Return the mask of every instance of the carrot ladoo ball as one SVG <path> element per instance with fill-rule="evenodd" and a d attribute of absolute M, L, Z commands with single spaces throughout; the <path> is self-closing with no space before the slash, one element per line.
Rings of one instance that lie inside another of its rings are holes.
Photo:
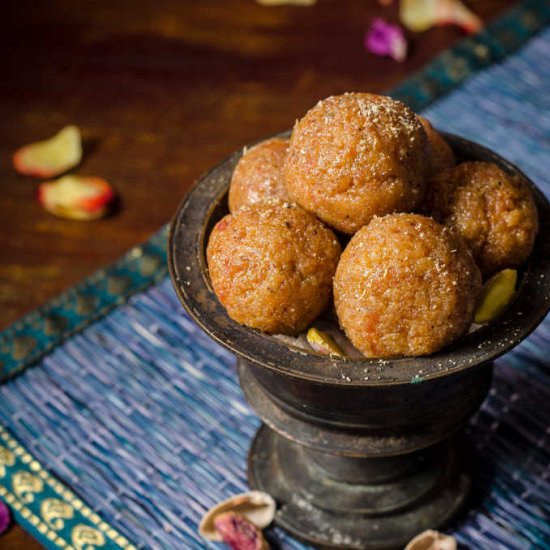
<path fill-rule="evenodd" d="M 240 210 L 237 214 L 225 216 L 213 229 L 207 247 L 207 261 L 213 288 L 218 298 L 232 319 L 241 324 L 270 333 L 296 334 L 305 329 L 324 309 L 332 295 L 332 280 L 341 251 L 340 246 L 334 234 L 310 213 L 295 205 L 279 203 L 275 204 L 260 204 Z"/>
<path fill-rule="evenodd" d="M 509 175 L 492 163 L 478 162 L 467 162 L 437 174 L 429 184 L 425 200 L 425 211 L 440 222 L 456 230 L 464 239 L 470 248 L 478 265 L 485 276 L 489 276 L 506 267 L 518 266 L 526 260 L 532 251 L 538 227 L 538 217 L 535 203 L 527 184 L 521 177 Z"/>
<path fill-rule="evenodd" d="M 296 123 L 291 138 L 284 171 L 288 193 L 293 200 L 336 229 L 351 235 L 377 215 L 415 209 L 422 197 L 429 168 L 429 151 L 426 134 L 414 113 L 402 103 L 387 97 L 363 93 L 349 93 L 343 95 L 330 97 L 320 102 Z"/>
<path fill-rule="evenodd" d="M 351 342 L 367 357 L 417 356 L 430 354 L 452 342 L 466 331 L 472 321 L 475 307 L 481 287 L 481 275 L 465 243 L 448 229 L 429 218 L 415 214 L 395 214 L 376 218 L 354 235 L 342 255 L 334 280 L 334 299 L 339 322 Z"/>
<path fill-rule="evenodd" d="M 431 160 L 430 163 L 430 174 L 434 175 L 448 168 L 454 167 L 456 163 L 453 151 L 449 145 L 441 135 L 433 127 L 428 119 L 418 116 L 418 117 L 426 133 L 431 150 L 430 155 Z"/>
<path fill-rule="evenodd" d="M 288 198 L 283 178 L 283 164 L 286 157 L 288 146 L 288 140 L 274 138 L 262 142 L 244 153 L 234 170 L 229 191 L 229 210 L 233 213 L 246 206 L 275 199 L 286 201 Z"/>

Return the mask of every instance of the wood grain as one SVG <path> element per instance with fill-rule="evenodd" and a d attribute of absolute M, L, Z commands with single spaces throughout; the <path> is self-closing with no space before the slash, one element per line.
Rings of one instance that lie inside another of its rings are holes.
<path fill-rule="evenodd" d="M 287 128 L 320 98 L 346 91 L 381 91 L 396 84 L 464 35 L 455 28 L 439 28 L 411 37 L 411 56 L 402 64 L 368 55 L 362 45 L 364 33 L 374 15 L 396 20 L 396 6 L 384 10 L 373 0 L 320 0 L 315 7 L 262 7 L 252 0 L 148 0 L 8 1 L 2 2 L 3 16 L 0 20 L 0 192 L 0 329 L 7 326 L 21 316 L 116 258 L 169 220 L 181 198 L 200 174 L 242 145 Z M 57 219 L 40 208 L 35 199 L 38 180 L 17 175 L 11 166 L 11 155 L 21 145 L 48 137 L 67 124 L 80 125 L 85 139 L 85 158 L 75 173 L 105 177 L 120 195 L 120 209 L 108 219 L 85 223 Z M 33 550 L 42 547 L 17 527 L 0 539 L 0 548 Z M 481 0 L 471 3 L 486 21 L 517 3 L 509 0 Z"/>

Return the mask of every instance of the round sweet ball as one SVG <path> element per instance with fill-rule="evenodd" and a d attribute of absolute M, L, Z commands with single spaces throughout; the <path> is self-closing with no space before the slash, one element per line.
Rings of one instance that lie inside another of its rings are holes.
<path fill-rule="evenodd" d="M 230 212 L 235 213 L 243 207 L 266 201 L 277 200 L 286 201 L 288 197 L 283 177 L 283 166 L 288 147 L 288 140 L 275 138 L 264 141 L 244 152 L 233 173 L 229 193 L 229 206 Z"/>
<path fill-rule="evenodd" d="M 434 175 L 444 170 L 455 166 L 456 162 L 454 154 L 450 146 L 440 134 L 433 127 L 428 119 L 418 116 L 419 119 L 426 133 L 430 147 L 430 174 Z"/>
<path fill-rule="evenodd" d="M 535 203 L 527 183 L 522 178 L 508 174 L 492 163 L 478 162 L 467 162 L 437 174 L 429 184 L 425 200 L 425 211 L 442 223 L 456 230 L 464 239 L 470 248 L 478 265 L 485 276 L 489 276 L 504 268 L 521 265 L 531 253 L 538 228 L 538 217 Z"/>
<path fill-rule="evenodd" d="M 414 210 L 421 200 L 429 167 L 429 151 L 426 134 L 414 113 L 402 103 L 387 97 L 364 93 L 348 93 L 343 95 L 330 97 L 318 103 L 294 127 L 285 164 L 285 175 L 288 192 L 292 199 L 334 228 L 345 233 L 353 234 L 375 216 L 394 212 Z"/>
<path fill-rule="evenodd" d="M 376 218 L 354 235 L 342 255 L 334 280 L 334 296 L 337 315 L 341 326 L 354 346 L 368 357 L 420 356 L 430 354 L 449 344 L 465 332 L 471 323 L 481 286 L 481 275 L 467 247 L 460 237 L 430 218 L 414 214 L 395 214 Z"/>
<path fill-rule="evenodd" d="M 298 206 L 287 203 L 271 204 L 267 203 L 242 209 L 237 214 L 225 216 L 214 228 L 210 236 L 207 248 L 207 258 L 210 277 L 214 291 L 231 318 L 239 323 L 268 333 L 297 334 L 306 328 L 322 311 L 328 303 L 332 294 L 332 280 L 341 252 L 340 245 L 334 233 L 308 212 Z"/>

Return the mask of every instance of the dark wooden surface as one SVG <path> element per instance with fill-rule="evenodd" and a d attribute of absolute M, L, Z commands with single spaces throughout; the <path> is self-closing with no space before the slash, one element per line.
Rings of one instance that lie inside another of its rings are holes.
<path fill-rule="evenodd" d="M 114 0 L 3 1 L 0 29 L 0 329 L 121 255 L 168 221 L 184 193 L 201 173 L 244 144 L 290 127 L 317 99 L 346 91 L 381 91 L 394 85 L 463 36 L 456 28 L 438 28 L 412 37 L 410 58 L 402 64 L 368 55 L 362 45 L 364 32 L 375 15 L 396 19 L 396 8 L 382 9 L 375 0 L 320 0 L 315 7 L 263 7 L 250 0 Z M 60 220 L 41 209 L 35 199 L 38 180 L 16 175 L 10 157 L 18 146 L 50 136 L 67 123 L 80 126 L 85 139 L 85 157 L 75 173 L 105 177 L 120 194 L 120 210 L 108 219 L 88 223 Z M 33 550 L 41 546 L 16 526 L 0 540 L 0 549 Z M 517 3 L 511 0 L 482 0 L 469 3 L 487 21 Z"/>

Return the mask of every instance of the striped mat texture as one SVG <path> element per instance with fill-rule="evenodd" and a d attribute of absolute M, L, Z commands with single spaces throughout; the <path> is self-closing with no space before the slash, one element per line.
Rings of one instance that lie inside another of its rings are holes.
<path fill-rule="evenodd" d="M 138 548 L 188 549 L 217 548 L 198 537 L 196 527 L 205 510 L 219 500 L 246 489 L 246 453 L 259 422 L 243 399 L 236 377 L 234 357 L 209 339 L 190 320 L 180 306 L 167 278 L 134 297 L 62 344 L 30 369 L 0 386 L 0 424 L 9 429 L 41 464 L 72 489 L 90 508 Z M 475 498 L 468 515 L 452 527 L 459 541 L 472 549 L 550 549 L 550 322 L 549 318 L 525 343 L 497 361 L 493 386 L 485 403 L 468 428 L 477 448 L 481 465 Z M 545 31 L 503 62 L 478 73 L 460 87 L 423 111 L 438 128 L 478 141 L 516 163 L 550 196 L 550 30 Z M 276 528 L 269 535 L 284 549 L 302 549 L 306 547 Z"/>

